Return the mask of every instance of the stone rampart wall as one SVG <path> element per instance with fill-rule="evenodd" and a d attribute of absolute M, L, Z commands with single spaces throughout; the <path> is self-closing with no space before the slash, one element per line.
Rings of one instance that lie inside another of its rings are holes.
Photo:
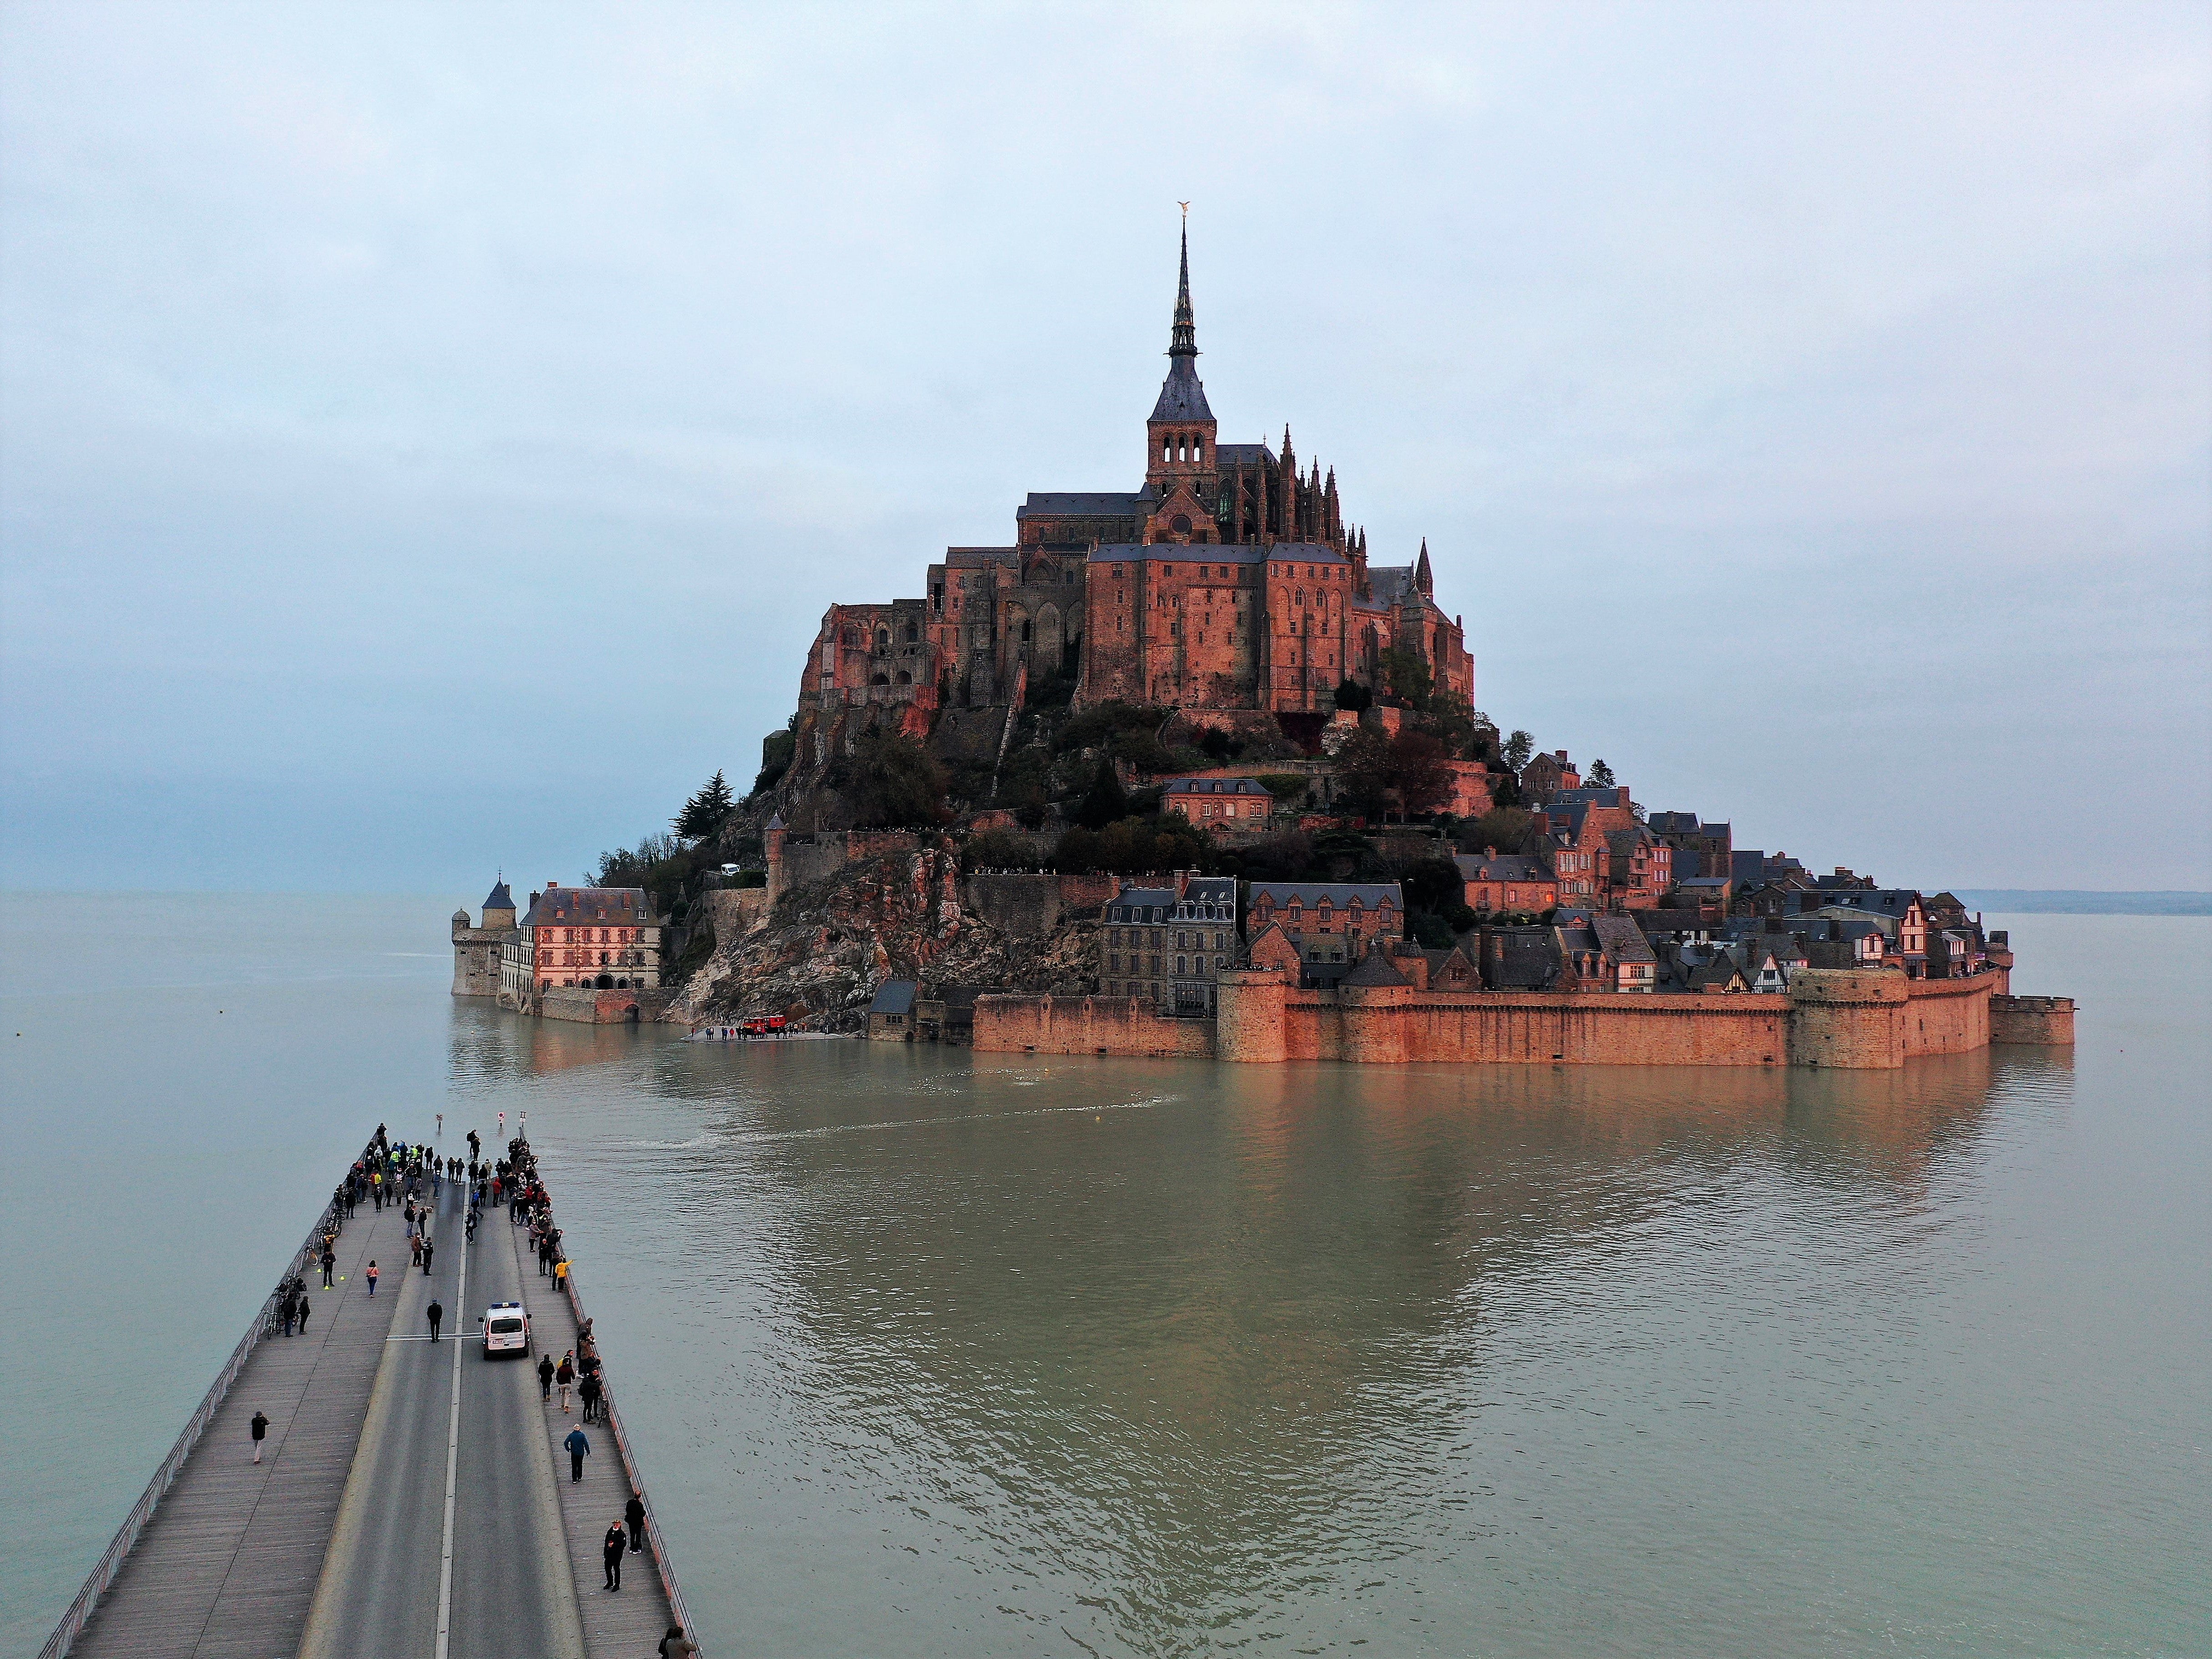
<path fill-rule="evenodd" d="M 2075 1003 L 2071 998 L 1995 994 L 1990 998 L 1989 1012 L 1990 1042 L 1997 1043 L 2033 1044 L 2071 1047 L 2075 1041 Z"/>
<path fill-rule="evenodd" d="M 1999 981 L 1994 975 L 1979 975 L 1960 979 L 1909 981 L 1904 1030 L 1905 1050 L 1907 1058 L 1928 1054 L 1963 1053 L 1987 1048 L 1990 1041 L 1990 1002 Z"/>
<path fill-rule="evenodd" d="M 979 1051 L 1157 1057 L 1211 1058 L 1214 1051 L 1214 1024 L 1212 1021 L 1161 1018 L 1132 998 L 988 995 L 979 998 L 975 1003 L 973 1047 Z"/>
<path fill-rule="evenodd" d="M 600 1024 L 655 1022 L 669 1005 L 671 993 L 659 989 L 612 990 L 556 987 L 540 992 L 538 1012 L 543 1018 L 580 1023 Z"/>
<path fill-rule="evenodd" d="M 1391 1063 L 1541 1063 L 1634 1065 L 1759 1066 L 1786 1063 L 1786 996 L 1738 995 L 1723 998 L 1582 993 L 1427 993 L 1393 988 L 1367 993 L 1287 991 L 1283 1000 L 1283 1058 Z"/>

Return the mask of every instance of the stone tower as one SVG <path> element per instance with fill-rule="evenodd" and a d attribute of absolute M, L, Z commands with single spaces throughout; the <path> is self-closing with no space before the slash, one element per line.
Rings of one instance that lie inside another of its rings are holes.
<path fill-rule="evenodd" d="M 1190 295 L 1187 224 L 1182 240 L 1178 289 L 1169 352 L 1171 365 L 1147 424 L 1146 489 L 1155 499 L 1144 534 L 1144 542 L 1217 542 L 1221 539 L 1212 508 L 1218 489 L 1217 424 L 1197 374 L 1194 314 Z"/>

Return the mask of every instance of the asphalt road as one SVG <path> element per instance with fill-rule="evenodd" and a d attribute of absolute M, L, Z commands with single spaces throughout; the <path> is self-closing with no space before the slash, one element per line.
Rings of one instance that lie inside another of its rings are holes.
<path fill-rule="evenodd" d="M 519 1234 L 504 1210 L 485 1211 L 475 1244 L 464 1244 L 459 1187 L 447 1183 L 433 1224 L 434 1273 L 409 1268 L 395 1289 L 403 1298 L 381 1365 L 301 1652 L 310 1659 L 583 1659 L 583 1638 L 534 1376 L 535 1357 L 487 1359 L 477 1319 L 493 1301 L 533 1301 L 522 1267 Z M 425 1310 L 434 1293 L 445 1307 L 444 1340 L 429 1342 Z M 445 1569 L 448 1468 L 453 1473 L 450 1589 Z M 447 1602 L 445 1643 L 441 1645 L 441 1599 Z"/>

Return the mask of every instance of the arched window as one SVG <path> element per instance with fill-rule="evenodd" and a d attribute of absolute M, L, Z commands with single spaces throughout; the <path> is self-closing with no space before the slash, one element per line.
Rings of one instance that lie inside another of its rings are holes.
<path fill-rule="evenodd" d="M 876 639 L 878 649 L 888 650 L 891 643 L 891 635 L 888 627 L 882 627 L 878 629 Z"/>
<path fill-rule="evenodd" d="M 911 673 L 902 670 L 896 674 L 896 684 L 902 686 L 909 685 L 913 684 Z"/>

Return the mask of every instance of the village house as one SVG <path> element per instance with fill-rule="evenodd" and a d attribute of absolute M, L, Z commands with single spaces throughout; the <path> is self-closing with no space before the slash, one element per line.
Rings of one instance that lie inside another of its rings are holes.
<path fill-rule="evenodd" d="M 1217 832 L 1261 833 L 1272 827 L 1275 799 L 1265 787 L 1249 776 L 1180 776 L 1170 780 L 1161 788 L 1162 811 L 1177 813 L 1202 829 Z"/>
<path fill-rule="evenodd" d="M 1677 882 L 1694 878 L 1729 878 L 1732 874 L 1732 825 L 1727 822 L 1702 821 L 1694 812 L 1656 812 L 1650 815 L 1646 826 L 1674 851 L 1673 867 Z"/>
<path fill-rule="evenodd" d="M 1538 752 L 1523 766 L 1518 779 L 1525 799 L 1534 806 L 1547 805 L 1559 790 L 1579 788 L 1581 782 L 1580 775 L 1569 759 L 1569 751 L 1561 750 L 1549 753 Z"/>
<path fill-rule="evenodd" d="M 1655 908 L 1674 884 L 1672 865 L 1674 850 L 1640 823 L 1608 831 L 1606 837 L 1609 860 L 1609 906 L 1631 910 Z"/>
<path fill-rule="evenodd" d="M 1358 963 L 1372 941 L 1404 939 L 1404 905 L 1397 884 L 1358 884 L 1261 882 L 1250 884 L 1248 926 L 1255 942 L 1272 924 L 1296 954 L 1303 981 L 1312 986 L 1333 987 Z"/>
<path fill-rule="evenodd" d="M 910 1041 L 915 1035 L 919 987 L 917 981 L 906 979 L 889 979 L 881 983 L 867 1012 L 866 1035 L 872 1041 Z"/>
<path fill-rule="evenodd" d="M 1634 919 L 1626 915 L 1610 914 L 1593 915 L 1589 921 L 1589 931 L 1597 939 L 1613 981 L 1605 988 L 1622 992 L 1650 992 L 1656 989 L 1658 957 Z"/>
<path fill-rule="evenodd" d="M 1557 878 L 1542 860 L 1531 854 L 1501 854 L 1494 848 L 1486 848 L 1480 855 L 1462 854 L 1454 859 L 1464 884 L 1464 903 L 1481 915 L 1497 913 L 1534 914 L 1554 908 L 1559 902 Z"/>
<path fill-rule="evenodd" d="M 1233 878 L 1209 878 L 1178 872 L 1171 886 L 1124 886 L 1106 906 L 1101 932 L 1099 977 L 1108 996 L 1134 996 L 1163 1012 L 1185 1016 L 1210 1016 L 1216 1009 L 1219 972 L 1237 964 L 1240 944 L 1237 924 L 1237 884 Z"/>

